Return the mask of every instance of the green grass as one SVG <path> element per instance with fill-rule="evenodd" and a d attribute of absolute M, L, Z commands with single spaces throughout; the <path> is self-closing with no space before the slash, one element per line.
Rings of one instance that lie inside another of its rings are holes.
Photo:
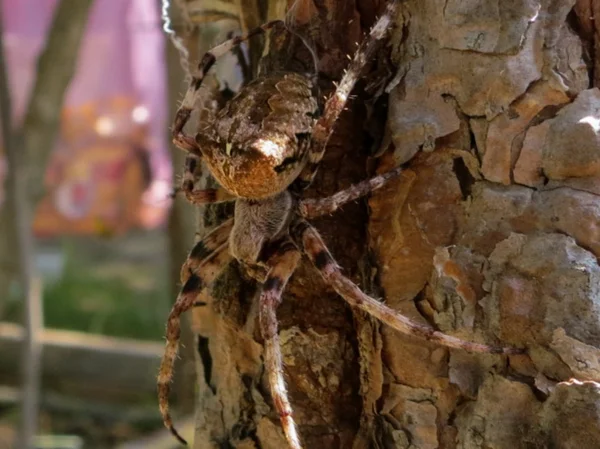
<path fill-rule="evenodd" d="M 44 299 L 45 321 L 47 327 L 69 329 L 114 336 L 147 339 L 159 339 L 164 332 L 164 325 L 167 309 L 159 306 L 165 303 L 165 296 L 158 291 L 142 292 L 137 291 L 121 279 L 106 280 L 97 278 L 87 273 L 78 274 L 72 271 L 68 273 L 58 282 L 44 288 Z"/>
<path fill-rule="evenodd" d="M 64 239 L 60 246 L 65 258 L 65 264 L 61 277 L 50 282 L 44 282 L 44 319 L 46 327 L 74 330 L 120 337 L 155 340 L 162 338 L 170 301 L 165 257 L 164 244 L 153 234 L 143 235 L 120 237 L 110 240 Z M 17 301 L 8 309 L 8 320 L 15 322 L 21 322 L 21 302 Z"/>

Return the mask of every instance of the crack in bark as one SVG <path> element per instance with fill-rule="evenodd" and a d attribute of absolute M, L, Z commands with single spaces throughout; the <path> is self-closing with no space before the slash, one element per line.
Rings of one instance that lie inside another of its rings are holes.
<path fill-rule="evenodd" d="M 453 170 L 457 178 L 462 196 L 463 201 L 467 200 L 471 195 L 472 191 L 472 187 L 475 182 L 475 178 L 472 176 L 463 159 L 459 157 L 453 159 Z"/>
<path fill-rule="evenodd" d="M 212 358 L 209 347 L 209 338 L 205 337 L 201 335 L 197 335 L 197 351 L 200 358 L 201 363 L 203 366 L 203 371 L 205 383 L 209 387 L 213 394 L 217 393 L 216 387 L 212 383 L 212 367 L 213 363 Z"/>

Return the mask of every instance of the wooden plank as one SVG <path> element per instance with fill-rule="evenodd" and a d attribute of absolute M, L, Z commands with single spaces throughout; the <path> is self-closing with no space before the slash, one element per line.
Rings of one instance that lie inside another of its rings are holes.
<path fill-rule="evenodd" d="M 130 424 L 156 422 L 157 430 L 136 439 L 119 444 L 115 449 L 177 449 L 181 446 L 169 431 L 163 427 L 157 408 L 148 405 L 124 408 L 117 405 L 108 406 L 84 400 L 75 400 L 50 393 L 42 394 L 41 401 L 42 408 L 48 412 L 73 413 L 85 414 L 91 418 L 99 418 L 106 421 L 122 421 Z M 81 438 L 73 435 L 48 435 L 37 437 L 35 448 L 40 449 L 58 447 L 75 449 L 81 446 Z M 21 399 L 21 394 L 18 388 L 0 385 L 0 406 L 17 404 Z M 194 431 L 194 416 L 189 416 L 177 417 L 177 427 L 181 434 L 189 441 L 193 441 Z M 13 446 L 12 442 L 15 436 L 14 428 L 0 421 L 0 449 Z"/>
<path fill-rule="evenodd" d="M 140 395 L 154 394 L 156 390 L 156 376 L 164 347 L 163 343 L 116 338 L 71 331 L 51 329 L 44 329 L 40 337 L 43 345 L 42 364 L 42 375 L 44 386 L 66 393 L 72 392 L 78 396 L 87 398 L 100 397 L 104 400 L 116 399 L 120 402 L 139 399 Z M 17 385 L 20 377 L 19 356 L 24 340 L 24 331 L 22 327 L 12 323 L 0 322 L 0 383 Z"/>
<path fill-rule="evenodd" d="M 162 428 L 162 421 L 156 403 L 147 401 L 140 404 L 130 404 L 125 407 L 121 404 L 112 402 L 108 403 L 86 398 L 77 398 L 50 391 L 44 391 L 40 399 L 41 408 L 49 414 L 70 415 L 75 416 L 82 415 L 105 422 L 125 422 L 133 426 L 140 425 L 146 427 L 152 422 Z M 0 385 L 0 407 L 13 406 L 22 400 L 22 394 L 19 388 Z"/>

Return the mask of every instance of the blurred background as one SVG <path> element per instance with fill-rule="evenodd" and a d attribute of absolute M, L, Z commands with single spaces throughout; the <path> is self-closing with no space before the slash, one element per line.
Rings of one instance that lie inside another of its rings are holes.
<path fill-rule="evenodd" d="M 195 212 L 192 207 L 169 198 L 184 155 L 170 147 L 168 135 L 170 120 L 185 89 L 186 67 L 200 58 L 197 54 L 241 25 L 230 1 L 178 2 L 146 0 L 1 0 L 0 98 L 2 133 L 0 152 L 0 448 L 101 448 L 174 447 L 174 440 L 163 432 L 156 399 L 155 379 L 163 347 L 164 324 L 177 291 L 179 268 L 195 236 Z M 183 352 L 176 390 L 176 415 L 192 415 L 195 365 Z M 220 70 L 234 86 L 240 77 L 234 63 L 225 61 Z M 183 433 L 193 433 L 191 417 Z"/>

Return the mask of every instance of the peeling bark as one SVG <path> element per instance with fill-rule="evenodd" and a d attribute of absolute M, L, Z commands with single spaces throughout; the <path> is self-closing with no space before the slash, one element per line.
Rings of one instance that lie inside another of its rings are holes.
<path fill-rule="evenodd" d="M 305 448 L 485 449 L 600 448 L 599 397 L 600 291 L 598 287 L 600 246 L 599 153 L 600 96 L 592 78 L 596 62 L 589 58 L 588 40 L 596 34 L 592 21 L 573 28 L 586 2 L 542 0 L 502 1 L 460 1 L 406 0 L 391 41 L 393 67 L 382 52 L 377 68 L 389 68 L 389 116 L 367 115 L 362 91 L 339 123 L 311 195 L 322 196 L 368 176 L 375 165 L 377 173 L 406 162 L 404 175 L 372 196 L 368 204 L 360 202 L 315 223 L 345 271 L 366 291 L 409 317 L 465 339 L 527 347 L 527 354 L 511 356 L 468 354 L 399 334 L 350 309 L 322 283 L 311 267 L 304 262 L 294 276 L 278 312 L 290 396 Z M 233 264 L 212 292 L 212 306 L 195 311 L 195 330 L 202 335 L 204 370 L 199 379 L 196 448 L 286 448 L 271 400 L 262 364 L 262 342 L 257 328 L 254 302 L 256 289 Z M 369 26 L 382 2 L 314 2 L 318 15 L 312 19 L 323 74 L 338 78 L 353 42 Z M 384 142 L 392 142 L 395 147 L 376 160 L 368 158 L 366 118 L 388 125 Z"/>

